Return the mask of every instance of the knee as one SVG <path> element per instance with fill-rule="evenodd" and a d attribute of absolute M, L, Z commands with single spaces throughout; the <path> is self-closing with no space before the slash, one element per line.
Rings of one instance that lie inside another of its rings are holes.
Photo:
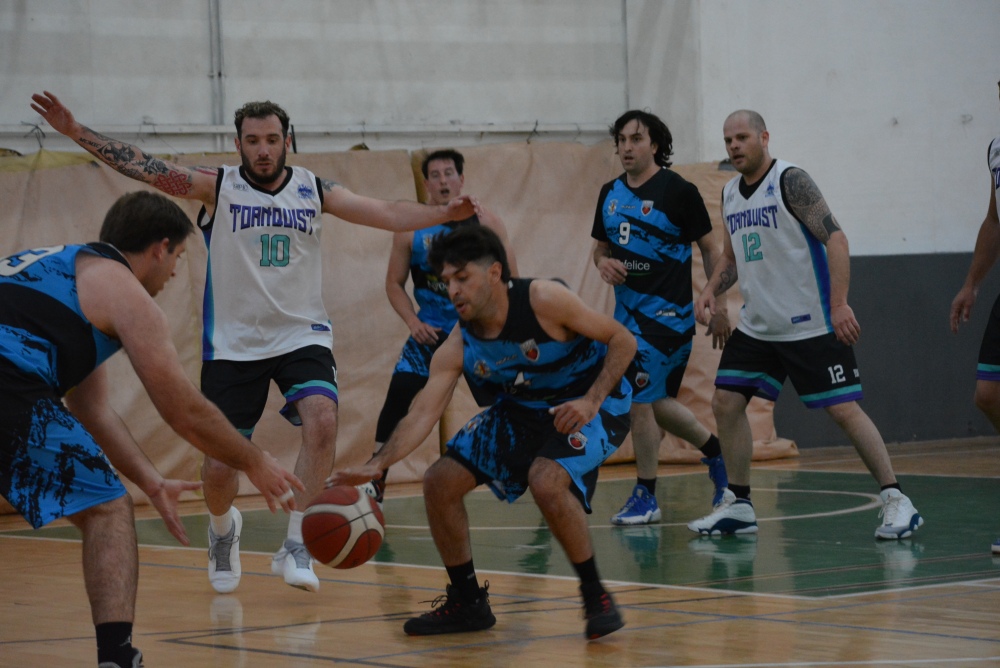
<path fill-rule="evenodd" d="M 717 421 L 722 421 L 730 419 L 746 411 L 748 400 L 740 393 L 725 390 L 716 389 L 713 395 L 712 402 L 712 409 Z"/>
<path fill-rule="evenodd" d="M 235 479 L 238 475 L 237 471 L 226 464 L 209 457 L 205 457 L 202 467 L 202 479 L 208 484 L 219 483 Z"/>
<path fill-rule="evenodd" d="M 100 504 L 79 512 L 67 518 L 73 524 L 83 531 L 90 527 L 110 523 L 125 522 L 130 524 L 134 522 L 134 508 L 132 499 L 129 494 L 125 494 L 120 497 Z"/>
<path fill-rule="evenodd" d="M 837 424 L 842 426 L 848 424 L 860 409 L 858 403 L 852 402 L 837 404 L 826 407 L 826 411 Z"/>
<path fill-rule="evenodd" d="M 570 482 L 569 476 L 565 469 L 553 460 L 537 457 L 530 467 L 528 477 L 528 486 L 537 505 L 542 508 L 552 505 L 568 491 Z"/>
<path fill-rule="evenodd" d="M 988 416 L 992 416 L 1000 413 L 1000 384 L 996 383 L 987 383 L 979 382 L 977 384 L 974 399 L 975 407 Z"/>
<path fill-rule="evenodd" d="M 423 490 L 425 503 L 432 506 L 462 498 L 468 490 L 462 480 L 460 474 L 467 471 L 461 465 L 447 457 L 442 457 L 426 470 L 423 480 Z"/>

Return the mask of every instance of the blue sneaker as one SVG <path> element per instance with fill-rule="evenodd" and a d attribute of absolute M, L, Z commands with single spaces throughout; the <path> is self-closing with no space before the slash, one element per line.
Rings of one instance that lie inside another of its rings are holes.
<path fill-rule="evenodd" d="M 714 486 L 714 491 L 712 503 L 713 508 L 717 506 L 722 502 L 724 493 L 728 488 L 728 479 L 725 465 L 721 454 L 711 458 L 702 458 L 701 462 L 707 465 L 709 469 L 709 476 Z"/>
<path fill-rule="evenodd" d="M 610 519 L 611 523 L 618 525 L 629 525 L 646 524 L 660 521 L 661 513 L 655 497 L 648 492 L 644 486 L 637 484 L 633 489 L 632 494 L 619 512 Z"/>
<path fill-rule="evenodd" d="M 1000 555 L 1000 537 L 991 545 L 991 550 L 992 554 L 996 555 Z"/>

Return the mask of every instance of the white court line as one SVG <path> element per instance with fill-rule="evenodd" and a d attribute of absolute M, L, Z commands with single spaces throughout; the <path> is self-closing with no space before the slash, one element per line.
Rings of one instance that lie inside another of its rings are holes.
<path fill-rule="evenodd" d="M 987 662 L 994 663 L 1000 660 L 1000 655 L 990 657 L 943 657 L 932 659 L 897 659 L 875 660 L 844 661 L 789 662 L 706 664 L 698 664 L 700 668 L 797 668 L 831 666 L 902 666 L 925 665 L 942 665 L 955 666 L 961 663 L 982 663 Z M 690 664 L 664 664 L 658 668 L 679 668 Z"/>

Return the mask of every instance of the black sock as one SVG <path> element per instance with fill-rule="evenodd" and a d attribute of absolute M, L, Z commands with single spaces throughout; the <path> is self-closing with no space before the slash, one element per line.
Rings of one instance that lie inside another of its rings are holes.
<path fill-rule="evenodd" d="M 732 483 L 728 485 L 729 490 L 733 492 L 737 499 L 741 499 L 749 501 L 750 493 L 750 486 L 737 485 Z"/>
<path fill-rule="evenodd" d="M 895 489 L 901 492 L 901 488 L 898 482 L 890 484 L 881 487 L 881 491 L 891 488 Z"/>
<path fill-rule="evenodd" d="M 595 558 L 593 556 L 582 563 L 573 563 L 572 565 L 581 581 L 582 586 L 590 585 L 593 583 L 599 583 L 599 578 L 596 566 Z"/>
<path fill-rule="evenodd" d="M 651 496 L 655 496 L 656 478 L 649 479 L 637 478 L 637 484 L 642 486 L 648 491 Z"/>
<path fill-rule="evenodd" d="M 131 644 L 131 639 L 133 624 L 129 622 L 110 622 L 95 625 L 98 651 L 98 663 L 105 662 L 114 662 L 122 666 L 131 665 L 133 654 L 133 648 Z"/>
<path fill-rule="evenodd" d="M 713 434 L 699 449 L 706 458 L 713 458 L 721 455 L 721 446 L 719 440 L 716 435 Z"/>
<path fill-rule="evenodd" d="M 479 598 L 479 593 L 480 589 L 474 568 L 473 560 L 453 567 L 445 567 L 452 584 L 460 593 L 465 600 L 475 600 Z"/>

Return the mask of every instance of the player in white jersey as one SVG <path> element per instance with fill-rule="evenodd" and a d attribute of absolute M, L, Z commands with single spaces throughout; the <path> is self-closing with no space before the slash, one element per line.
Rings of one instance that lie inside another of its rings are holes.
<path fill-rule="evenodd" d="M 731 114 L 724 123 L 724 137 L 731 164 L 741 173 L 723 188 L 722 208 L 726 231 L 723 256 L 695 304 L 695 316 L 705 324 L 715 310 L 715 298 L 738 281 L 745 304 L 736 330 L 728 341 L 720 361 L 713 404 L 729 480 L 723 502 L 711 514 L 688 524 L 689 529 L 707 535 L 753 533 L 758 530 L 750 493 L 752 438 L 745 408 L 753 395 L 774 401 L 788 376 L 806 407 L 824 408 L 849 438 L 881 489 L 883 522 L 874 532 L 877 539 L 908 538 L 924 521 L 900 489 L 881 434 L 856 401 L 862 397 L 860 377 L 852 347 L 860 337 L 860 327 L 847 301 L 849 282 L 849 253 L 847 239 L 814 182 L 802 168 L 771 158 L 768 149 L 769 134 L 759 113 L 742 109 Z"/>
<path fill-rule="evenodd" d="M 1000 256 L 1000 220 L 997 209 L 997 193 L 1000 189 L 1000 136 L 990 142 L 987 156 L 990 173 L 990 195 L 988 209 L 977 236 L 973 258 L 964 283 L 952 302 L 950 313 L 950 324 L 953 332 L 957 334 L 960 323 L 968 321 L 978 293 L 979 286 Z M 981 344 L 976 374 L 977 380 L 974 398 L 975 404 L 987 417 L 996 430 L 1000 433 L 1000 295 L 995 300 Z M 991 552 L 1000 556 L 1000 538 L 991 545 Z"/>
<path fill-rule="evenodd" d="M 205 168 L 184 167 L 145 153 L 137 147 L 102 135 L 78 123 L 68 108 L 49 92 L 32 96 L 32 107 L 51 125 L 117 171 L 174 196 L 201 201 L 205 207 L 198 219 L 209 248 L 203 344 L 202 392 L 222 409 L 233 425 L 248 437 L 262 414 L 270 381 L 274 380 L 287 400 L 281 414 L 303 428 L 302 446 L 294 470 L 305 486 L 294 494 L 300 510 L 321 490 L 333 467 L 337 429 L 337 384 L 330 323 L 320 297 L 320 232 L 323 212 L 350 222 L 393 231 L 412 230 L 472 216 L 477 211 L 474 199 L 462 196 L 438 207 L 403 201 L 392 202 L 357 195 L 335 182 L 320 179 L 307 170 L 285 166 L 290 141 L 288 115 L 274 102 L 249 102 L 235 113 L 235 147 L 242 161 L 239 167 Z M 237 470 L 207 456 L 203 467 L 204 493 L 210 516 L 209 580 L 216 592 L 232 592 L 240 582 L 239 546 L 242 518 L 233 504 L 238 490 Z M 272 570 L 293 586 L 315 592 L 320 585 L 301 535 L 302 511 L 291 512 L 287 537 L 272 561 Z"/>

